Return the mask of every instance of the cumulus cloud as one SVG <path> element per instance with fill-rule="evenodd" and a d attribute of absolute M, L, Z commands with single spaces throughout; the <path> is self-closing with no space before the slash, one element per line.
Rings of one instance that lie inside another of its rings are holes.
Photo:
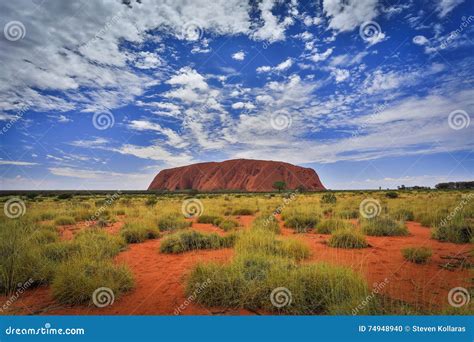
<path fill-rule="evenodd" d="M 351 31 L 358 27 L 363 23 L 374 19 L 378 15 L 377 6 L 377 0 L 366 0 L 362 1 L 352 0 L 323 0 L 323 9 L 325 13 L 329 18 L 329 27 L 337 31 L 343 32 L 346 31 Z"/>
<path fill-rule="evenodd" d="M 232 58 L 236 60 L 241 61 L 245 59 L 245 53 L 244 51 L 240 51 L 235 53 L 232 55 Z"/>

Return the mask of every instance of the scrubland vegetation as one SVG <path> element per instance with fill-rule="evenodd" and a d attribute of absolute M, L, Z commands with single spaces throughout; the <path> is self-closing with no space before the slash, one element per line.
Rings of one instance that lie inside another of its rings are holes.
<path fill-rule="evenodd" d="M 198 194 L 194 197 L 202 203 L 201 213 L 188 220 L 182 212 L 183 195 L 166 196 L 122 195 L 110 203 L 105 196 L 23 196 L 26 212 L 18 218 L 0 217 L 0 291 L 6 295 L 13 293 L 19 284 L 32 280 L 32 287 L 49 286 L 57 303 L 91 305 L 91 295 L 97 287 L 106 287 L 113 289 L 116 299 L 134 287 L 133 274 L 127 265 L 115 263 L 114 258 L 133 244 L 139 244 L 151 239 L 159 239 L 159 246 L 154 253 L 181 254 L 195 250 L 214 250 L 233 247 L 233 259 L 227 263 L 200 262 L 191 269 L 186 280 L 186 294 L 196 293 L 196 285 L 211 280 L 208 286 L 198 292 L 195 300 L 202 305 L 255 310 L 271 313 L 294 314 L 350 314 L 370 293 L 369 285 L 360 273 L 345 266 L 311 260 L 311 249 L 302 237 L 320 235 L 331 249 L 359 251 L 372 248 L 368 241 L 372 238 L 410 238 L 407 221 L 419 222 L 434 240 L 457 244 L 472 243 L 474 226 L 474 199 L 471 192 L 454 191 L 438 192 L 420 191 L 376 192 L 357 192 L 295 194 L 291 197 L 288 193 L 251 195 L 239 194 Z M 357 314 L 391 313 L 402 314 L 419 310 L 377 295 L 370 303 L 357 310 Z M 403 248 L 400 252 L 406 261 L 426 267 L 434 253 L 431 249 L 419 246 Z M 280 307 L 269 300 L 274 290 L 283 286 L 291 292 L 290 302 Z M 368 218 L 361 210 L 360 203 L 367 198 L 375 200 L 377 215 Z M 221 233 L 205 233 L 195 230 L 192 222 L 210 225 Z M 251 226 L 245 229 L 238 218 L 253 215 Z M 4 196 L 2 204 L 10 198 Z"/>

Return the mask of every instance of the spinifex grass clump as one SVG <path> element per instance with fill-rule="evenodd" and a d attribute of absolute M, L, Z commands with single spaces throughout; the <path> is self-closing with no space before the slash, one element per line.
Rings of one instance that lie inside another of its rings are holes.
<path fill-rule="evenodd" d="M 202 215 L 197 218 L 197 222 L 199 223 L 212 224 L 217 226 L 223 219 L 222 217 L 210 215 Z"/>
<path fill-rule="evenodd" d="M 474 236 L 474 222 L 466 220 L 461 217 L 455 219 L 450 221 L 443 221 L 439 223 L 432 231 L 432 238 L 441 241 L 445 242 L 462 243 L 469 243 Z"/>
<path fill-rule="evenodd" d="M 269 231 L 276 234 L 280 234 L 281 230 L 278 222 L 272 213 L 267 215 L 263 215 L 259 216 L 253 221 L 252 225 L 252 229 L 261 229 Z"/>
<path fill-rule="evenodd" d="M 284 221 L 286 227 L 295 229 L 296 232 L 305 232 L 309 229 L 311 229 L 315 227 L 319 220 L 318 216 L 310 214 L 304 213 L 293 213 L 295 214 L 284 215 Z"/>
<path fill-rule="evenodd" d="M 342 209 L 336 211 L 336 216 L 343 219 L 354 219 L 359 217 L 359 210 L 353 209 Z"/>
<path fill-rule="evenodd" d="M 354 228 L 354 227 L 351 223 L 344 220 L 338 219 L 324 219 L 316 225 L 316 227 L 315 232 L 321 234 L 330 234 L 334 231 L 338 229 L 347 229 Z"/>
<path fill-rule="evenodd" d="M 404 221 L 413 221 L 415 217 L 413 211 L 408 209 L 403 208 L 399 208 L 401 209 L 396 210 L 392 213 L 389 215 L 393 218 L 397 220 Z"/>
<path fill-rule="evenodd" d="M 239 208 L 241 209 L 237 209 L 233 210 L 232 215 L 252 215 L 256 212 L 254 210 L 247 208 Z"/>
<path fill-rule="evenodd" d="M 158 226 L 160 231 L 169 231 L 186 228 L 190 227 L 192 223 L 185 220 L 182 216 L 174 215 L 170 215 L 163 217 L 158 220 Z"/>
<path fill-rule="evenodd" d="M 409 247 L 411 248 L 406 248 L 402 249 L 402 254 L 405 259 L 411 262 L 419 264 L 425 264 L 429 259 L 432 255 L 432 251 L 430 248 L 426 247 Z"/>
<path fill-rule="evenodd" d="M 186 251 L 204 249 L 216 249 L 232 247 L 234 244 L 237 236 L 233 234 L 224 236 L 220 236 L 216 234 L 204 234 L 191 230 L 187 231 L 182 231 L 165 237 L 160 246 L 160 252 L 165 253 L 181 253 Z"/>
<path fill-rule="evenodd" d="M 364 248 L 368 247 L 368 243 L 367 243 L 364 235 L 358 232 L 353 229 L 339 229 L 341 230 L 334 231 L 330 238 L 328 242 L 328 246 L 333 247 L 339 248 L 356 249 Z"/>
<path fill-rule="evenodd" d="M 274 256 L 270 257 L 257 254 L 238 256 L 230 265 L 224 265 L 215 263 L 199 264 L 191 273 L 186 290 L 188 294 L 196 294 L 196 300 L 201 304 L 209 306 L 232 307 L 254 309 L 260 309 L 273 312 L 303 315 L 308 314 L 350 314 L 351 310 L 366 298 L 369 292 L 365 281 L 359 276 L 348 268 L 322 264 L 317 264 L 298 266 L 290 259 Z M 202 284 L 206 280 L 208 285 L 196 292 L 196 284 Z M 363 314 L 369 311 L 369 305 L 360 313 Z"/>
<path fill-rule="evenodd" d="M 229 219 L 223 219 L 223 220 L 219 222 L 218 226 L 226 232 L 236 228 L 239 227 L 239 223 L 237 221 Z"/>
<path fill-rule="evenodd" d="M 129 222 L 125 224 L 120 233 L 127 243 L 139 243 L 144 241 L 148 239 L 154 239 L 159 237 L 159 229 L 151 225 L 146 222 L 138 221 L 132 221 L 134 222 Z"/>
<path fill-rule="evenodd" d="M 23 284 L 32 280 L 33 284 L 45 283 L 49 281 L 53 266 L 49 260 L 42 255 L 41 250 L 49 241 L 54 242 L 57 238 L 51 238 L 51 231 L 47 228 L 45 229 L 24 218 L 18 218 L 16 219 L 0 219 L 0 292 L 8 295 L 15 291 L 19 283 Z"/>
<path fill-rule="evenodd" d="M 57 225 L 72 225 L 76 223 L 75 219 L 73 217 L 67 216 L 59 216 L 61 217 L 57 217 L 54 222 Z"/>
<path fill-rule="evenodd" d="M 388 217 L 376 217 L 374 218 L 362 220 L 361 225 L 362 232 L 370 236 L 404 236 L 408 235 L 408 229 L 403 221 L 397 221 L 392 219 Z"/>
<path fill-rule="evenodd" d="M 56 300 L 61 303 L 71 304 L 92 303 L 93 293 L 100 288 L 107 288 L 111 289 L 115 298 L 116 298 L 122 293 L 129 290 L 133 287 L 133 278 L 130 271 L 123 265 L 116 265 L 112 262 L 107 260 L 98 260 L 85 257 L 78 257 L 64 263 L 57 270 L 56 275 L 52 283 L 52 293 Z"/>

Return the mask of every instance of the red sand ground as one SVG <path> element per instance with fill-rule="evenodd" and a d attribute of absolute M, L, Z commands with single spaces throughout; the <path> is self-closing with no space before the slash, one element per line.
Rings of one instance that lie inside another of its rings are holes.
<path fill-rule="evenodd" d="M 330 263 L 346 265 L 362 273 L 367 279 L 369 284 L 380 283 L 387 279 L 387 285 L 380 291 L 395 299 L 399 299 L 415 304 L 421 304 L 424 308 L 447 306 L 447 294 L 450 289 L 458 286 L 469 287 L 470 274 L 468 270 L 458 268 L 451 271 L 442 268 L 438 265 L 448 262 L 442 256 L 453 256 L 467 253 L 472 247 L 468 244 L 441 243 L 430 238 L 430 229 L 413 222 L 407 223 L 411 235 L 406 237 L 367 237 L 370 248 L 358 250 L 347 250 L 328 247 L 325 242 L 330 236 L 312 233 L 302 234 L 294 234 L 292 230 L 283 227 L 283 237 L 291 235 L 306 242 L 312 250 L 312 256 L 307 262 L 325 261 Z M 184 292 L 185 278 L 194 265 L 201 261 L 229 262 L 234 254 L 232 249 L 194 251 L 176 255 L 160 254 L 158 250 L 160 243 L 160 239 L 132 245 L 116 257 L 116 262 L 127 264 L 133 273 L 135 280 L 135 289 L 115 300 L 113 305 L 103 308 L 97 308 L 93 306 L 79 306 L 69 307 L 55 303 L 47 286 L 26 291 L 9 309 L 9 314 L 92 315 L 110 314 L 131 315 L 171 315 L 186 299 Z M 400 250 L 409 246 L 427 246 L 433 249 L 433 256 L 427 265 L 418 265 L 404 261 Z M 246 315 L 256 313 L 243 310 L 234 310 L 215 308 L 205 308 L 192 302 L 180 313 L 206 315 L 215 314 Z M 205 232 L 215 232 L 223 234 L 221 230 L 208 224 L 193 223 L 193 229 Z M 249 227 L 254 217 L 243 216 L 238 218 L 244 227 Z M 111 233 L 117 232 L 120 226 L 110 228 Z M 0 302 L 7 301 L 4 296 Z"/>

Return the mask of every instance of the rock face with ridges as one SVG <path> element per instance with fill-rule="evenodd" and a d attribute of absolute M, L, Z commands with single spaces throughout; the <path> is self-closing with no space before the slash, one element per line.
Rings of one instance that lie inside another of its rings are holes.
<path fill-rule="evenodd" d="M 168 191 L 195 189 L 201 191 L 231 190 L 252 191 L 274 191 L 273 184 L 278 181 L 282 181 L 286 183 L 286 189 L 295 189 L 302 187 L 307 190 L 325 190 L 316 172 L 312 169 L 293 165 L 286 162 L 240 159 L 234 159 L 221 162 L 207 162 L 194 164 L 186 166 L 162 170 L 154 179 L 147 190 L 170 190 Z"/>

